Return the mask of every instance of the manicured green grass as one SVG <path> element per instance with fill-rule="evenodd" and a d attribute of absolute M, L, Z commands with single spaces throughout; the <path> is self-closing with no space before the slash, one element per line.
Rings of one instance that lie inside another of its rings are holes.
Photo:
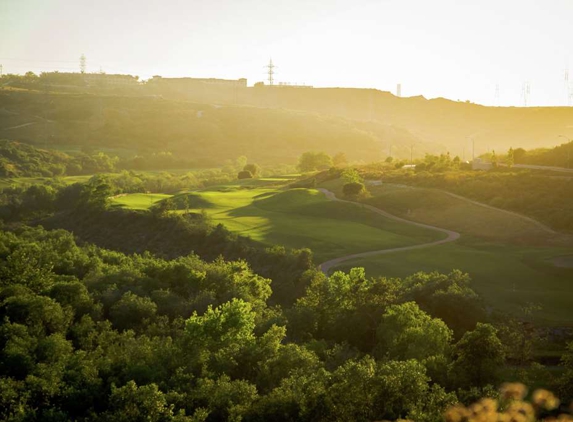
<path fill-rule="evenodd" d="M 528 303 L 539 303 L 543 310 L 536 315 L 538 322 L 553 325 L 569 325 L 573 319 L 573 268 L 558 268 L 552 265 L 551 257 L 572 253 L 573 246 L 567 237 L 549 234 L 527 220 L 499 211 L 485 208 L 434 190 L 384 184 L 369 187 L 372 197 L 364 201 L 395 215 L 423 223 L 458 231 L 462 236 L 459 241 L 435 247 L 354 260 L 345 263 L 335 269 L 347 270 L 357 266 L 364 267 L 370 276 L 404 277 L 419 271 L 433 271 L 448 272 L 455 268 L 471 274 L 474 289 L 485 298 L 487 305 L 493 308 L 513 312 Z M 340 195 L 342 183 L 339 178 L 320 185 Z"/>
<path fill-rule="evenodd" d="M 193 210 L 204 209 L 215 223 L 221 223 L 231 230 L 267 245 L 279 244 L 295 248 L 307 247 L 313 250 L 318 262 L 343 255 L 374 250 L 405 246 L 423 243 L 441 238 L 441 234 L 433 231 L 422 229 L 393 221 L 351 204 L 328 201 L 323 194 L 316 190 L 298 189 L 284 191 L 268 188 L 241 189 L 237 186 L 222 186 L 195 193 L 200 196 L 203 203 L 202 207 Z"/>
<path fill-rule="evenodd" d="M 161 194 L 155 194 L 135 193 L 137 194 L 132 194 L 120 196 L 115 197 L 111 199 L 112 205 L 137 210 L 147 210 L 156 203 L 167 198 L 169 198 L 173 195 Z"/>
<path fill-rule="evenodd" d="M 362 201 L 384 210 L 392 214 L 406 219 L 456 231 L 462 234 L 494 241 L 507 241 L 513 243 L 544 245 L 549 241 L 555 240 L 555 235 L 551 234 L 525 218 L 521 218 L 503 211 L 487 208 L 449 195 L 438 190 L 413 187 L 385 183 L 378 186 L 367 186 L 371 197 Z M 332 191 L 339 197 L 342 193 L 342 183 L 341 179 L 335 179 L 320 185 Z"/>
<path fill-rule="evenodd" d="M 416 195 L 390 194 L 399 191 L 397 187 L 386 186 L 382 201 L 376 197 L 370 200 L 375 203 L 380 200 L 384 209 L 408 218 L 405 206 L 415 209 L 417 220 L 460 231 L 463 235 L 459 241 L 435 247 L 391 254 L 351 261 L 338 268 L 346 270 L 358 266 L 365 267 L 369 276 L 405 277 L 418 271 L 432 271 L 449 272 L 455 268 L 471 274 L 474 289 L 481 294 L 490 308 L 513 312 L 528 303 L 539 303 L 543 309 L 536 317 L 538 322 L 550 325 L 568 325 L 572 321 L 573 285 L 573 269 L 555 267 L 549 258 L 570 253 L 572 248 L 552 246 L 537 247 L 515 240 L 520 231 L 537 230 L 521 223 L 519 218 L 466 203 L 462 200 L 448 197 L 433 199 L 424 191 L 418 199 L 425 206 L 416 206 Z M 317 263 L 333 258 L 355 253 L 424 243 L 442 238 L 440 233 L 393 221 L 353 204 L 328 201 L 320 191 L 312 189 L 281 190 L 279 182 L 272 178 L 237 182 L 193 192 L 185 192 L 172 197 L 180 213 L 184 211 L 187 201 L 194 212 L 205 211 L 215 223 L 221 223 L 234 232 L 247 236 L 266 245 L 278 244 L 296 248 L 307 247 L 313 250 Z M 116 198 L 123 206 L 145 210 L 151 203 L 146 194 Z M 489 224 L 495 225 L 498 235 L 489 237 L 482 234 Z M 337 182 L 332 181 L 328 187 L 335 191 Z M 447 215 L 440 218 L 440 209 Z"/>
<path fill-rule="evenodd" d="M 436 247 L 349 261 L 336 269 L 346 270 L 356 266 L 364 267 L 369 276 L 405 277 L 419 271 L 433 271 L 448 272 L 455 268 L 471 274 L 473 288 L 484 297 L 486 303 L 494 308 L 507 311 L 518 311 L 519 307 L 531 303 L 541 304 L 542 310 L 535 316 L 539 322 L 548 324 L 571 325 L 573 313 L 571 306 L 573 302 L 573 269 L 559 268 L 555 267 L 548 262 L 549 257 L 561 254 L 566 250 L 562 248 L 538 248 L 511 246 L 506 244 L 479 242 L 475 238 L 458 243 L 447 244 Z"/>
<path fill-rule="evenodd" d="M 382 208 L 391 213 L 411 220 L 454 230 L 464 234 L 491 240 L 515 241 L 541 244 L 554 236 L 529 220 L 503 211 L 484 207 L 459 198 L 453 197 L 443 192 L 436 190 L 388 184 L 370 187 L 372 197 L 366 202 L 377 207 Z"/>

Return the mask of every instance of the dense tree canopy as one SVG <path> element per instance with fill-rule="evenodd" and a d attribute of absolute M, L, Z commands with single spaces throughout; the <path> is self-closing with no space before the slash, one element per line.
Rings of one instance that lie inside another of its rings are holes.
<path fill-rule="evenodd" d="M 88 245 L 78 246 L 69 232 L 22 227 L 15 232 L 0 231 L 0 417 L 4 420 L 180 420 L 357 420 L 392 419 L 418 415 L 421 420 L 436 420 L 445 408 L 457 400 L 452 387 L 487 384 L 501 362 L 499 343 L 494 330 L 480 325 L 455 344 L 445 323 L 421 310 L 416 303 L 404 300 L 412 295 L 414 280 L 368 279 L 361 268 L 327 277 L 317 271 L 308 275 L 310 284 L 292 309 L 268 306 L 272 282 L 254 273 L 244 261 L 229 262 L 219 258 L 209 263 L 191 255 L 165 261 L 148 253 L 128 255 Z M 440 388 L 429 381 L 438 368 L 444 369 Z M 460 278 L 456 272 L 442 280 Z"/>

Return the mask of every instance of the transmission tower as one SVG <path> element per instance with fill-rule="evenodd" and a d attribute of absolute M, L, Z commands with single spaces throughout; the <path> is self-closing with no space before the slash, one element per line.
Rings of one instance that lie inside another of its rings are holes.
<path fill-rule="evenodd" d="M 528 106 L 528 102 L 530 94 L 531 89 L 530 84 L 529 82 L 524 82 L 522 86 L 522 94 L 523 106 L 526 107 Z"/>
<path fill-rule="evenodd" d="M 83 53 L 80 57 L 80 73 L 84 74 L 86 71 L 86 58 L 84 54 Z"/>
<path fill-rule="evenodd" d="M 275 71 L 274 69 L 278 67 L 273 64 L 272 58 L 271 58 L 268 65 L 264 66 L 268 69 L 267 73 L 268 77 L 268 82 L 271 87 L 274 83 L 274 77 Z"/>
<path fill-rule="evenodd" d="M 564 76 L 564 84 L 566 95 L 567 106 L 571 106 L 571 102 L 573 94 L 573 87 L 571 87 L 569 79 L 569 70 L 568 65 L 565 69 Z"/>

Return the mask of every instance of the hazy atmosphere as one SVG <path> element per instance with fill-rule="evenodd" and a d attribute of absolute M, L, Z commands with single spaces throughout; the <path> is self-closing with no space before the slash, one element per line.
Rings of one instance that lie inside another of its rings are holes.
<path fill-rule="evenodd" d="M 568 61 L 573 51 L 573 0 L 477 1 L 444 0 L 312 1 L 0 0 L 0 422 L 573 422 L 573 88 Z"/>
<path fill-rule="evenodd" d="M 441 97 L 490 105 L 523 105 L 522 91 L 524 82 L 531 84 L 529 105 L 558 106 L 567 104 L 565 73 L 570 59 L 573 68 L 573 41 L 570 18 L 573 14 L 573 2 L 566 0 L 486 0 L 477 2 L 408 0 L 359 0 L 351 2 L 335 0 L 294 1 L 224 0 L 207 1 L 105 0 L 95 2 L 83 0 L 1 0 L 0 5 L 0 24 L 4 32 L 0 47 L 0 61 L 6 73 L 77 70 L 78 57 L 85 53 L 89 72 L 130 73 L 145 79 L 153 75 L 234 78 L 244 77 L 252 84 L 265 78 L 264 67 L 271 56 L 277 65 L 276 81 L 306 84 L 321 87 L 363 87 L 395 92 L 399 82 L 404 96 Z"/>

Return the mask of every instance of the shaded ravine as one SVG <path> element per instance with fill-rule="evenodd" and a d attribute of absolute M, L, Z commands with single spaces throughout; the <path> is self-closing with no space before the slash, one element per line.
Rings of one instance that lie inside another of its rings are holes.
<path fill-rule="evenodd" d="M 323 188 L 317 188 L 320 192 L 324 193 L 328 200 L 351 203 L 369 210 L 390 219 L 412 225 L 428 229 L 439 231 L 448 235 L 445 239 L 427 243 L 404 247 L 385 249 L 353 254 L 332 259 L 319 265 L 319 269 L 325 274 L 328 275 L 329 270 L 333 267 L 345 262 L 353 259 L 373 256 L 405 251 L 425 248 L 439 245 L 457 240 L 461 236 L 458 232 L 421 223 L 415 222 L 395 216 L 391 214 L 373 206 L 352 201 L 344 200 L 337 198 L 333 192 Z"/>

